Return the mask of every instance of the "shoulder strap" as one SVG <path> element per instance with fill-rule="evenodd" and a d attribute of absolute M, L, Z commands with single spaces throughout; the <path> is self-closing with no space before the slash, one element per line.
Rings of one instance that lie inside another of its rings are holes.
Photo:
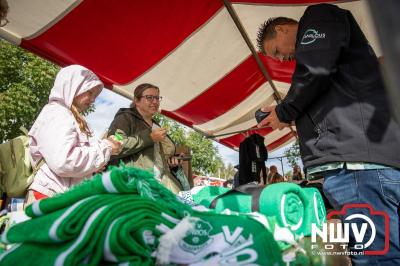
<path fill-rule="evenodd" d="M 28 136 L 28 130 L 23 126 L 22 126 L 19 128 L 22 133 L 26 136 Z"/>
<path fill-rule="evenodd" d="M 37 165 L 35 166 L 32 165 L 32 170 L 33 168 L 32 175 L 35 176 L 38 171 L 45 162 L 44 158 L 42 157 L 39 161 Z"/>
<path fill-rule="evenodd" d="M 36 175 L 36 174 L 40 168 L 45 162 L 44 158 L 43 157 L 39 160 L 38 164 L 34 166 L 32 164 L 32 170 L 33 168 L 32 174 L 33 176 Z M 22 133 L 26 136 L 28 136 L 28 130 L 23 126 L 22 126 L 19 128 Z"/>

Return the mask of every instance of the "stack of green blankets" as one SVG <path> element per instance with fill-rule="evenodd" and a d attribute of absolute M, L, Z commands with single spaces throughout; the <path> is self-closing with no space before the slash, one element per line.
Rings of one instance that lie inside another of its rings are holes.
<path fill-rule="evenodd" d="M 281 227 L 286 227 L 298 235 L 311 236 L 311 224 L 315 223 L 318 227 L 322 228 L 322 224 L 326 222 L 326 211 L 322 197 L 317 188 L 302 188 L 296 184 L 283 182 L 269 185 L 262 189 L 259 195 L 258 206 L 257 211 L 262 214 L 268 217 L 275 217 L 278 225 Z M 254 195 L 244 193 L 237 191 L 232 191 L 229 193 L 222 192 L 221 194 L 213 193 L 209 193 L 209 188 L 205 188 L 192 195 L 194 202 L 210 208 L 210 203 L 219 195 L 214 208 L 217 213 L 221 213 L 227 209 L 233 211 L 241 213 L 249 213 L 253 211 L 252 207 L 253 203 L 252 200 Z"/>
<path fill-rule="evenodd" d="M 13 226 L 2 235 L 2 242 L 10 244 L 10 248 L 0 255 L 0 265 L 96 265 L 113 264 L 136 265 L 153 265 L 157 263 L 163 265 L 216 265 L 226 263 L 233 265 L 243 264 L 252 265 L 283 265 L 280 248 L 274 239 L 271 221 L 256 214 L 217 214 L 213 212 L 199 212 L 184 204 L 172 193 L 166 189 L 148 172 L 133 168 L 126 168 L 122 166 L 102 175 L 96 175 L 92 180 L 84 182 L 65 193 L 33 203 L 26 210 L 26 214 L 32 218 L 25 222 Z"/>

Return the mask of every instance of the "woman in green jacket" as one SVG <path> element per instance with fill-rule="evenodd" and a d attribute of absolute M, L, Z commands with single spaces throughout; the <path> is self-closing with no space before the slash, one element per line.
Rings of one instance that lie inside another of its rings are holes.
<path fill-rule="evenodd" d="M 122 151 L 117 155 L 111 157 L 111 164 L 118 165 L 121 160 L 128 166 L 133 166 L 154 171 L 154 176 L 166 187 L 175 193 L 177 193 L 182 190 L 182 186 L 176 177 L 171 174 L 170 168 L 176 167 L 179 163 L 175 156 L 175 145 L 167 134 L 167 130 L 159 126 L 152 118 L 158 112 L 161 100 L 160 91 L 158 87 L 154 85 L 145 83 L 136 87 L 134 93 L 134 99 L 130 108 L 121 108 L 117 113 L 109 128 L 108 135 L 114 135 L 118 134 L 122 136 Z"/>

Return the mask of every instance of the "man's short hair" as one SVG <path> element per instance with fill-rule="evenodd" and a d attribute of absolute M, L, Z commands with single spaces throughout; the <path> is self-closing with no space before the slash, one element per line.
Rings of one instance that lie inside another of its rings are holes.
<path fill-rule="evenodd" d="M 261 52 L 265 55 L 266 53 L 264 49 L 264 41 L 273 39 L 276 35 L 276 32 L 275 27 L 278 25 L 295 24 L 299 23 L 295 20 L 290 18 L 284 17 L 275 17 L 269 19 L 262 24 L 260 26 L 257 35 L 257 46 L 260 52 Z"/>

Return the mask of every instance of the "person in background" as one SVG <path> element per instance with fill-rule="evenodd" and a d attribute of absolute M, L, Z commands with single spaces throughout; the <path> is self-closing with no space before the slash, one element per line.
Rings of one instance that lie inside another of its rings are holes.
<path fill-rule="evenodd" d="M 6 17 L 8 13 L 9 9 L 8 3 L 7 0 L 0 0 L 0 27 L 3 27 L 8 24 L 9 21 L 8 21 Z"/>
<path fill-rule="evenodd" d="M 261 186 L 265 186 L 267 183 L 269 171 L 269 169 L 270 168 L 266 167 L 266 174 L 265 178 L 262 171 L 260 171 L 260 175 L 258 184 Z"/>
<path fill-rule="evenodd" d="M 295 122 L 298 135 L 302 160 L 308 176 L 324 176 L 323 193 L 338 212 L 348 204 L 367 204 L 377 211 L 386 213 L 390 218 L 390 236 L 386 230 L 386 224 L 382 218 L 371 214 L 366 209 L 348 208 L 342 219 L 363 212 L 373 221 L 376 229 L 376 236 L 366 249 L 353 249 L 358 240 L 351 229 L 349 246 L 351 251 L 356 251 L 357 255 L 352 254 L 352 265 L 400 265 L 400 219 L 399 214 L 400 200 L 400 154 L 397 149 L 400 145 L 400 126 L 393 115 L 384 85 L 379 63 L 377 57 L 350 11 L 328 4 L 320 4 L 308 6 L 299 22 L 293 19 L 283 17 L 271 18 L 263 24 L 258 33 L 258 46 L 263 53 L 278 60 L 296 60 L 296 66 L 289 91 L 281 103 L 272 107 L 264 107 L 263 111 L 271 114 L 258 125 L 281 129 Z M 383 250 L 387 245 L 385 241 L 388 237 L 390 242 L 388 251 L 384 256 L 358 255 L 360 251 Z M 364 222 L 359 219 L 355 221 L 360 229 Z M 373 234 L 371 227 L 365 235 Z"/>
<path fill-rule="evenodd" d="M 292 179 L 291 177 L 292 181 L 299 181 L 303 180 L 303 178 L 300 167 L 297 165 L 296 164 L 293 168 Z"/>
<path fill-rule="evenodd" d="M 180 163 L 175 156 L 175 145 L 167 134 L 167 130 L 161 127 L 153 120 L 153 116 L 158 112 L 161 99 L 159 87 L 146 83 L 136 87 L 134 91 L 134 98 L 130 108 L 121 108 L 117 113 L 109 128 L 109 134 L 119 134 L 122 138 L 122 149 L 121 153 L 112 157 L 111 163 L 118 166 L 121 160 L 128 166 L 133 166 L 153 171 L 155 178 L 174 193 L 177 193 L 183 189 L 182 184 L 185 180 L 179 179 L 171 173 L 171 170 L 176 170 Z M 188 186 L 185 190 L 191 189 Z"/>
<path fill-rule="evenodd" d="M 82 66 L 76 65 L 71 65 L 60 70 L 56 77 L 54 85 L 50 92 L 49 101 L 44 107 L 29 132 L 29 149 L 32 159 L 32 165 L 40 166 L 28 191 L 27 204 L 39 199 L 53 196 L 67 190 L 72 186 L 81 182 L 84 178 L 89 177 L 94 173 L 102 170 L 109 160 L 111 155 L 119 152 L 121 144 L 111 136 L 107 139 L 103 139 L 93 143 L 88 142 L 92 134 L 85 120 L 80 113 L 88 109 L 103 89 L 103 84 L 93 72 Z"/>
<path fill-rule="evenodd" d="M 267 183 L 270 184 L 276 183 L 283 182 L 285 181 L 283 177 L 283 176 L 278 173 L 277 168 L 275 165 L 271 165 L 273 166 L 270 166 L 269 171 L 267 178 Z"/>

